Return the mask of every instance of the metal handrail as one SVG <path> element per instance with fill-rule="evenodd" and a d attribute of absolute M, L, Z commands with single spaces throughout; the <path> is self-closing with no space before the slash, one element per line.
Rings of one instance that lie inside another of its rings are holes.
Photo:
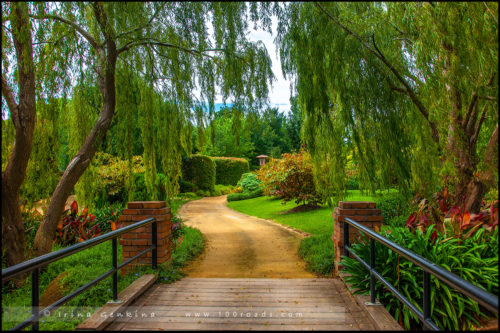
<path fill-rule="evenodd" d="M 32 330 L 39 330 L 39 320 L 47 314 L 64 304 L 110 275 L 113 274 L 113 301 L 118 302 L 117 273 L 119 269 L 127 265 L 136 259 L 152 250 L 152 266 L 155 270 L 157 266 L 157 223 L 155 218 L 151 217 L 133 224 L 110 232 L 82 242 L 26 261 L 2 270 L 2 282 L 24 273 L 32 271 L 32 316 L 26 320 L 12 328 L 11 330 L 19 330 L 31 324 L 32 324 Z M 112 269 L 106 272 L 90 282 L 39 311 L 39 276 L 40 268 L 50 263 L 97 245 L 111 239 L 112 241 Z M 125 233 L 152 223 L 152 245 L 143 251 L 119 265 L 117 263 L 117 237 Z"/>
<path fill-rule="evenodd" d="M 391 241 L 370 229 L 346 217 L 344 227 L 344 256 L 351 254 L 369 270 L 371 278 L 370 283 L 370 290 L 371 302 L 375 304 L 375 277 L 379 280 L 403 303 L 408 306 L 413 313 L 423 322 L 425 328 L 430 328 L 434 330 L 440 330 L 430 318 L 430 274 L 441 280 L 477 302 L 498 315 L 498 297 L 472 284 L 446 269 L 399 245 Z M 419 310 L 393 286 L 380 275 L 375 269 L 375 251 L 374 240 L 376 240 L 423 269 L 424 271 L 424 282 L 423 313 Z M 370 265 L 353 252 L 349 245 L 349 224 L 369 236 L 370 240 Z"/>

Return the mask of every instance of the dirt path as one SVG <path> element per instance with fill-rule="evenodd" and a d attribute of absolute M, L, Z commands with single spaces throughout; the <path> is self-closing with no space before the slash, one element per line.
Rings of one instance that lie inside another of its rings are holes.
<path fill-rule="evenodd" d="M 305 263 L 297 254 L 298 247 L 303 236 L 271 222 L 237 212 L 227 207 L 226 196 L 205 198 L 189 202 L 180 208 L 178 215 L 184 220 L 186 225 L 199 229 L 204 235 L 206 239 L 206 245 L 203 254 L 184 269 L 189 277 L 260 278 L 311 278 L 316 276 L 305 269 Z"/>

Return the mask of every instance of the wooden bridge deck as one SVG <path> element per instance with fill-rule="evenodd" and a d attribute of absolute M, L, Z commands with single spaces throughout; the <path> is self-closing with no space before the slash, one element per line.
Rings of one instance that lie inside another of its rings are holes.
<path fill-rule="evenodd" d="M 127 310 L 128 314 L 115 315 L 115 321 L 106 329 L 111 330 L 375 330 L 366 312 L 352 299 L 342 281 L 338 279 L 276 279 L 222 278 L 184 278 L 172 284 L 158 284 L 153 286 L 135 301 Z"/>

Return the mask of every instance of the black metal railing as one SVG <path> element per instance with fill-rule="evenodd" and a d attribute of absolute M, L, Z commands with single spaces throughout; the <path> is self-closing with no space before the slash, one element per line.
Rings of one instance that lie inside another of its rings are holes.
<path fill-rule="evenodd" d="M 119 269 L 127 265 L 136 259 L 152 250 L 152 266 L 155 270 L 157 266 L 157 221 L 152 217 L 133 224 L 65 248 L 46 254 L 7 268 L 2 270 L 2 282 L 24 273 L 32 271 L 32 316 L 10 330 L 20 330 L 31 324 L 33 330 L 39 330 L 39 321 L 45 314 L 51 312 L 99 282 L 110 275 L 113 275 L 113 301 L 117 303 L 118 299 L 117 274 Z M 50 263 L 84 250 L 111 239 L 112 241 L 112 269 L 101 275 L 95 279 L 39 311 L 39 277 L 40 269 Z M 119 265 L 117 263 L 117 237 L 125 233 L 152 223 L 152 245 L 143 251 Z"/>
<path fill-rule="evenodd" d="M 498 297 L 466 281 L 448 270 L 393 242 L 364 226 L 356 222 L 349 218 L 345 218 L 344 231 L 344 246 L 343 253 L 345 257 L 351 254 L 354 258 L 362 263 L 370 272 L 370 294 L 371 302 L 375 304 L 375 278 L 382 282 L 385 286 L 423 322 L 425 329 L 440 330 L 431 319 L 430 312 L 430 276 L 432 275 L 451 286 L 480 304 L 490 311 L 494 313 L 498 314 Z M 423 312 L 418 309 L 393 286 L 378 273 L 375 269 L 375 240 L 384 245 L 423 269 L 424 273 L 423 280 Z M 370 237 L 370 264 L 367 263 L 352 251 L 349 245 L 349 225 L 351 225 L 365 234 Z"/>

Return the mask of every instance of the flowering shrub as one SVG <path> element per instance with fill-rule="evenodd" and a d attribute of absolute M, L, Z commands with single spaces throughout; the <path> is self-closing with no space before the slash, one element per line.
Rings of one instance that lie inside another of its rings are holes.
<path fill-rule="evenodd" d="M 310 155 L 303 148 L 299 153 L 283 154 L 280 160 L 273 159 L 262 167 L 257 173 L 259 178 L 264 184 L 264 193 L 268 195 L 281 197 L 284 202 L 295 200 L 295 204 L 301 204 L 316 205 L 322 202 L 321 194 L 316 191 L 313 175 L 313 168 Z"/>

